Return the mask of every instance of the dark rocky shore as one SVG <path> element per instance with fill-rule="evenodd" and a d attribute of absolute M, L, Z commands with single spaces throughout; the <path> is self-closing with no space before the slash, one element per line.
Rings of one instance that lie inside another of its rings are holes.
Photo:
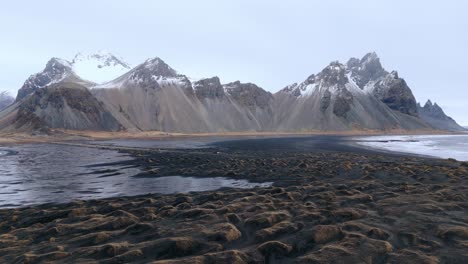
<path fill-rule="evenodd" d="M 446 160 L 378 153 L 342 144 L 340 137 L 315 137 L 306 139 L 294 138 L 243 140 L 222 142 L 205 149 L 140 151 L 125 150 L 137 158 L 127 165 L 140 167 L 145 171 L 134 177 L 155 177 L 173 175 L 208 177 L 221 176 L 258 182 L 274 181 L 274 187 L 244 190 L 230 189 L 208 192 L 168 195 L 150 195 L 75 202 L 67 204 L 49 204 L 32 207 L 0 210 L 0 263 L 245 263 L 468 263 L 468 163 Z"/>

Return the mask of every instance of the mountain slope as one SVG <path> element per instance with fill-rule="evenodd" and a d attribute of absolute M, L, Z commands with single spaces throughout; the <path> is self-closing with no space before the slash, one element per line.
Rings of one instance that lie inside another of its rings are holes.
<path fill-rule="evenodd" d="M 7 92 L 0 92 L 0 111 L 1 111 L 10 105 L 14 102 L 14 98 L 10 96 Z"/>
<path fill-rule="evenodd" d="M 376 53 L 369 53 L 360 59 L 352 58 L 345 64 L 333 61 L 319 73 L 311 75 L 302 82 L 291 84 L 273 95 L 252 83 L 233 82 L 224 84 L 216 77 L 194 80 L 179 73 L 158 57 L 147 60 L 112 80 L 106 71 L 115 74 L 115 69 L 125 71 L 129 65 L 110 54 L 88 55 L 77 55 L 72 62 L 55 58 L 50 60 L 43 71 L 30 77 L 20 90 L 15 103 L 0 113 L 0 129 L 19 130 L 46 130 L 50 128 L 115 131 L 119 130 L 181 132 L 189 133 L 218 132 L 271 131 L 286 132 L 368 130 L 426 130 L 435 129 L 456 130 L 459 126 L 437 106 L 418 107 L 411 89 L 396 71 L 389 72 L 384 69 Z M 79 70 L 79 65 L 87 65 L 88 73 Z M 91 78 L 93 74 L 103 79 Z"/>
<path fill-rule="evenodd" d="M 349 62 L 346 66 L 338 62 L 333 62 L 319 73 L 309 76 L 305 81 L 287 86 L 276 94 L 276 106 L 275 125 L 281 130 L 295 131 L 320 130 L 328 130 L 377 129 L 381 130 L 398 129 L 428 129 L 427 125 L 416 117 L 398 107 L 394 109 L 378 96 L 377 90 L 391 90 L 394 86 L 393 82 L 388 82 L 388 78 L 397 79 L 381 68 L 378 58 L 372 55 L 367 55 L 358 62 Z M 360 62 L 360 66 L 355 66 Z"/>
<path fill-rule="evenodd" d="M 417 105 L 416 100 L 411 90 L 406 83 L 404 79 L 398 77 L 398 73 L 394 71 L 390 73 L 385 70 L 382 66 L 379 58 L 375 52 L 366 54 L 362 59 L 351 58 L 346 64 L 350 79 L 354 81 L 358 87 L 373 94 L 376 97 L 392 109 L 408 115 L 418 116 Z"/>
<path fill-rule="evenodd" d="M 199 112 L 189 98 L 194 93 L 191 89 L 191 84 L 187 77 L 180 75 L 162 60 L 158 57 L 147 60 L 127 73 L 110 82 L 95 86 L 92 93 L 107 106 L 121 123 L 131 130 L 190 131 L 198 132 L 207 130 L 207 126 L 202 121 Z"/>
<path fill-rule="evenodd" d="M 436 103 L 433 104 L 429 99 L 422 108 L 418 103 L 418 111 L 421 118 L 422 119 L 429 124 L 432 128 L 441 130 L 458 131 L 462 131 L 467 130 L 461 126 L 454 120 L 450 117 L 446 115 L 440 106 Z"/>
<path fill-rule="evenodd" d="M 38 131 L 47 132 L 50 128 L 55 128 L 79 130 L 95 130 L 116 131 L 124 128 L 105 107 L 105 106 L 92 95 L 87 87 L 94 85 L 94 83 L 83 79 L 77 75 L 73 68 L 73 64 L 65 60 L 56 58 L 52 58 L 46 65 L 43 71 L 30 76 L 19 90 L 15 103 L 0 113 L 0 129 L 12 131 Z"/>
<path fill-rule="evenodd" d="M 114 80 L 93 86 L 93 88 L 99 89 L 108 88 L 113 89 L 137 87 L 158 87 L 170 85 L 185 85 L 190 86 L 190 83 L 187 77 L 179 74 L 161 59 L 157 57 L 147 60 Z"/>
<path fill-rule="evenodd" d="M 46 131 L 51 128 L 56 128 L 78 130 L 116 131 L 122 129 L 121 125 L 89 91 L 86 87 L 73 83 L 61 81 L 42 88 L 38 90 L 20 102 L 17 102 L 3 117 L 3 125 L 0 120 L 0 128 L 1 127 L 16 131 Z M 2 121 L 2 114 L 0 118 Z"/>
<path fill-rule="evenodd" d="M 87 87 L 90 87 L 96 84 L 112 80 L 122 75 L 130 70 L 130 66 L 122 60 L 109 53 L 101 52 L 90 54 L 84 54 L 78 53 L 70 63 L 70 61 L 58 58 L 52 58 L 46 65 L 43 71 L 30 76 L 19 90 L 16 101 L 20 100 L 31 94 L 41 88 L 63 81 L 71 83 L 74 82 Z"/>
<path fill-rule="evenodd" d="M 273 99 L 271 94 L 252 84 L 233 83 L 224 87 L 217 77 L 199 80 L 193 83 L 186 76 L 179 74 L 160 58 L 155 58 L 146 61 L 122 76 L 113 81 L 93 87 L 92 93 L 109 108 L 119 121 L 131 130 L 156 130 L 172 132 L 209 132 L 261 130 L 264 124 L 262 120 L 267 120 L 265 112 L 271 112 L 267 105 L 257 102 L 256 99 L 250 100 L 250 93 L 255 99 L 267 95 L 269 101 Z"/>
<path fill-rule="evenodd" d="M 19 101 L 29 95 L 40 89 L 58 82 L 65 81 L 73 82 L 80 79 L 72 70 L 72 65 L 68 61 L 57 58 L 53 58 L 48 61 L 44 70 L 29 77 L 18 91 L 16 101 Z"/>

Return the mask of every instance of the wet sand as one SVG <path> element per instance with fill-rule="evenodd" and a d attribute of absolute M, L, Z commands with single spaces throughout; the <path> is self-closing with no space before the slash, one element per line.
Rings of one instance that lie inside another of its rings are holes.
<path fill-rule="evenodd" d="M 244 190 L 229 189 L 207 192 L 167 195 L 150 195 L 75 202 L 57 205 L 51 204 L 23 208 L 0 210 L 0 263 L 72 263 L 303 263 L 468 263 L 468 163 L 403 155 L 381 153 L 344 144 L 342 137 L 319 136 L 308 138 L 283 138 L 225 141 L 200 149 L 122 150 L 137 158 L 128 162 L 141 168 L 143 172 L 133 177 L 161 177 L 169 175 L 208 177 L 221 176 L 237 179 L 247 179 L 252 182 L 275 182 L 273 187 Z"/>

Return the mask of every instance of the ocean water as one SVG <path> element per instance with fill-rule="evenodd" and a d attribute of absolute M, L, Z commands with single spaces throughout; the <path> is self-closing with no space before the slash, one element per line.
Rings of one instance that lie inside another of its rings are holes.
<path fill-rule="evenodd" d="M 468 161 L 468 134 L 466 135 L 422 135 L 388 136 L 357 137 L 353 139 L 357 144 L 372 148 L 395 152 L 415 154 L 440 158 L 446 159 L 451 158 L 462 161 Z"/>
<path fill-rule="evenodd" d="M 152 193 L 165 194 L 198 191 L 209 191 L 227 187 L 240 188 L 267 187 L 273 183 L 252 183 L 246 180 L 236 180 L 222 177 L 204 178 L 173 176 L 154 178 L 143 178 L 131 177 L 141 172 L 139 168 L 130 165 L 118 164 L 132 159 L 132 157 L 114 150 L 107 150 L 95 148 L 52 144 L 30 144 L 7 147 L 0 147 L 0 207 L 17 207 L 45 203 L 61 203 L 79 199 L 94 199 L 121 196 L 128 196 Z"/>
<path fill-rule="evenodd" d="M 213 137 L 206 137 L 192 138 L 189 137 L 185 138 L 179 138 L 175 139 L 167 138 L 143 139 L 117 139 L 109 140 L 89 141 L 85 141 L 81 143 L 94 145 L 113 146 L 121 147 L 140 148 L 159 149 L 157 148 L 172 149 L 187 149 L 206 148 L 208 144 L 215 140 Z"/>

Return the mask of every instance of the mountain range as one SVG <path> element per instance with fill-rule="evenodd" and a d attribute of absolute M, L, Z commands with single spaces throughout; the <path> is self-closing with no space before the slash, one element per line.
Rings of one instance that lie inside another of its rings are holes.
<path fill-rule="evenodd" d="M 378 55 L 370 52 L 360 59 L 352 58 L 346 63 L 332 62 L 319 73 L 313 74 L 301 81 L 287 86 L 275 93 L 271 93 L 252 83 L 233 82 L 224 83 L 217 77 L 196 80 L 179 73 L 158 57 L 149 59 L 133 68 L 121 58 L 106 52 L 99 52 L 95 54 L 78 54 L 70 61 L 52 57 L 42 72 L 30 76 L 19 91 L 15 102 L 0 112 L 0 129 L 10 131 L 46 131 L 53 129 L 120 131 L 148 131 L 183 132 L 187 133 L 264 131 L 279 132 L 337 131 L 362 130 L 441 130 L 460 131 L 464 130 L 437 105 L 429 101 L 424 107 L 418 104 L 411 90 L 403 78 L 395 71 L 388 72 L 382 66 Z"/>

